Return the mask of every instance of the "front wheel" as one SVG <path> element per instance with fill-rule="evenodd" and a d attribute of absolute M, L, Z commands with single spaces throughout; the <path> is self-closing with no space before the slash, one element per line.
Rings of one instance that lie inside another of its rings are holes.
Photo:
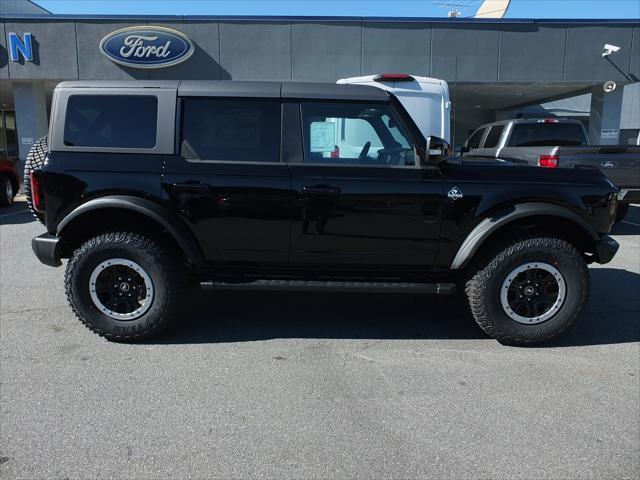
<path fill-rule="evenodd" d="M 502 343 L 512 345 L 530 345 L 544 343 L 557 336 L 572 324 L 581 312 L 588 298 L 590 283 L 588 268 L 578 251 L 568 241 L 553 237 L 533 237 L 509 241 L 476 262 L 466 286 L 466 291 L 471 311 L 478 325 L 489 335 Z"/>
<path fill-rule="evenodd" d="M 65 283 L 67 298 L 78 318 L 92 331 L 110 340 L 117 341 L 137 341 L 150 338 L 162 332 L 175 321 L 180 312 L 180 302 L 185 297 L 186 281 L 186 269 L 179 256 L 156 240 L 136 233 L 126 232 L 112 232 L 97 236 L 86 241 L 76 250 L 66 266 Z"/>

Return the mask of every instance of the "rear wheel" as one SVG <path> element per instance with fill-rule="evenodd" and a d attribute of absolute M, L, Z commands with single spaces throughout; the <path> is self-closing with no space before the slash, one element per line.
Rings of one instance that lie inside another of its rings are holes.
<path fill-rule="evenodd" d="M 102 234 L 86 241 L 75 251 L 66 268 L 65 283 L 67 297 L 78 318 L 95 333 L 114 341 L 137 341 L 153 337 L 172 325 L 180 311 L 180 302 L 184 298 L 187 282 L 185 265 L 173 251 L 151 238 L 131 232 L 114 232 Z"/>
<path fill-rule="evenodd" d="M 11 178 L 5 175 L 0 175 L 0 206 L 8 206 L 12 205 L 16 192 Z"/>
<path fill-rule="evenodd" d="M 466 291 L 470 307 L 475 320 L 485 332 L 502 343 L 514 345 L 530 345 L 543 343 L 562 333 L 580 314 L 588 298 L 590 281 L 587 266 L 578 251 L 564 239 L 550 237 L 531 237 L 509 241 L 476 262 L 466 286 Z"/>
<path fill-rule="evenodd" d="M 47 136 L 46 136 L 39 139 L 30 149 L 25 163 L 23 180 L 26 199 L 28 207 L 34 216 L 36 218 L 42 223 L 44 223 L 44 213 L 38 212 L 34 209 L 31 189 L 30 176 L 31 171 L 40 170 L 45 160 L 48 149 Z"/>

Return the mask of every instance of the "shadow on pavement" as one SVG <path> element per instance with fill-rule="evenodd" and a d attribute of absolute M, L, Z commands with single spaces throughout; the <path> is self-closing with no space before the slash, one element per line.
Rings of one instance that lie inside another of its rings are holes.
<path fill-rule="evenodd" d="M 442 297 L 405 294 L 374 295 L 350 293 L 246 292 L 194 293 L 191 310 L 185 314 L 186 323 L 149 343 L 168 344 L 238 342 L 286 338 L 361 339 L 441 339 L 452 340 L 489 339 L 476 325 L 467 309 L 465 296 Z M 592 297 L 585 312 L 572 327 L 548 347 L 627 343 L 640 341 L 640 310 L 639 304 L 640 275 L 622 270 L 598 268 L 592 270 Z"/>
<path fill-rule="evenodd" d="M 422 297 L 410 294 L 373 295 L 361 293 L 281 292 L 234 292 L 194 293 L 194 302 L 189 321 L 152 342 L 157 343 L 202 343 L 255 341 L 279 338 L 386 339 L 435 339 L 439 338 L 478 339 L 485 338 L 483 333 L 466 313 L 466 306 L 462 296 L 444 297 Z"/>
<path fill-rule="evenodd" d="M 640 275 L 636 273 L 614 268 L 594 268 L 590 269 L 592 281 L 590 300 L 583 314 L 566 333 L 547 346 L 571 346 L 612 344 L 636 342 L 640 341 Z"/>
<path fill-rule="evenodd" d="M 610 233 L 613 235 L 636 235 L 640 234 L 640 205 L 631 204 L 629 206 L 629 210 L 625 216 L 621 221 L 614 224 Z"/>
<path fill-rule="evenodd" d="M 16 201 L 12 206 L 4 208 L 0 208 L 0 225 L 13 225 L 30 223 L 35 221 L 33 214 L 29 211 L 25 201 L 16 200 Z"/>

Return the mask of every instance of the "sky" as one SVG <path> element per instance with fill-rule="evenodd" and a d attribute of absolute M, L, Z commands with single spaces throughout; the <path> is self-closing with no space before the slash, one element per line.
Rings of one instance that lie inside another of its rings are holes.
<path fill-rule="evenodd" d="M 471 0 L 137 0 L 34 0 L 34 2 L 54 13 L 60 14 L 151 15 L 236 15 L 249 16 L 268 15 L 291 16 L 348 16 L 371 17 L 446 17 L 449 7 L 436 4 L 460 4 L 466 7 L 458 7 L 463 17 L 472 17 L 482 2 Z M 512 0 L 506 18 L 537 18 L 640 19 L 640 0 Z"/>

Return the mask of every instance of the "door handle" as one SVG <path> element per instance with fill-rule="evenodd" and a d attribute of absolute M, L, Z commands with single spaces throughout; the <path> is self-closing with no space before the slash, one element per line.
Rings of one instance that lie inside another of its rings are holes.
<path fill-rule="evenodd" d="M 202 193 L 209 193 L 211 185 L 202 183 L 173 183 L 172 188 L 173 192 L 181 192 Z"/>
<path fill-rule="evenodd" d="M 336 196 L 340 194 L 341 190 L 340 188 L 323 185 L 316 185 L 314 186 L 302 186 L 301 190 L 303 194 L 314 195 L 332 196 Z"/>

